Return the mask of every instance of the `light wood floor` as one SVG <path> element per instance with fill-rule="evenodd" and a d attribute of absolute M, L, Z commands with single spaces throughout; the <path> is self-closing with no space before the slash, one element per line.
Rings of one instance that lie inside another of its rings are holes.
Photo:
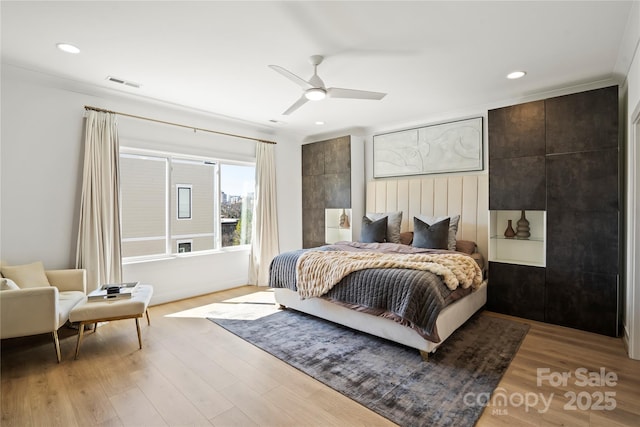
<path fill-rule="evenodd" d="M 211 304 L 239 297 L 261 300 L 271 298 L 270 292 L 248 286 L 150 308 L 151 326 L 141 321 L 143 349 L 139 351 L 134 320 L 122 320 L 99 326 L 97 333 L 86 333 L 78 361 L 73 360 L 77 331 L 63 327 L 60 332 L 63 361 L 57 365 L 52 341 L 48 335 L 2 341 L 1 378 L 2 426 L 138 426 L 190 425 L 241 426 L 386 426 L 394 424 L 231 334 L 202 317 Z M 532 327 L 498 388 L 512 402 L 505 406 L 487 407 L 477 425 L 590 426 L 640 426 L 640 362 L 628 359 L 621 340 L 526 320 Z M 579 386 L 574 372 L 580 368 L 596 373 L 602 368 L 617 375 L 616 386 Z M 576 405 L 589 408 L 599 399 L 597 392 L 610 393 L 601 406 L 616 404 L 614 410 L 571 410 L 564 407 L 570 402 L 565 393 L 576 393 Z M 566 385 L 552 386 L 546 381 L 537 386 L 537 368 L 548 368 L 550 373 L 572 373 Z M 527 410 L 520 400 L 542 395 L 548 400 L 552 392 L 553 398 L 547 412 L 541 402 Z"/>

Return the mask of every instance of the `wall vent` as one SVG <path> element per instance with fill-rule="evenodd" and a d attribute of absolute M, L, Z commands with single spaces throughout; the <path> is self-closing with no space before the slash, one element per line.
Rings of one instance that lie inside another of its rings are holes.
<path fill-rule="evenodd" d="M 106 76 L 106 80 L 119 84 L 125 85 L 130 87 L 139 88 L 142 86 L 138 83 L 111 76 Z"/>

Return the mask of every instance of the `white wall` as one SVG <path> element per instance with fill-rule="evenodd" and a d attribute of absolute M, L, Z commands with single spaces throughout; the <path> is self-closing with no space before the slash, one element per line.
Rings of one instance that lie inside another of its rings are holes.
<path fill-rule="evenodd" d="M 640 111 L 640 42 L 640 3 L 635 2 L 630 18 L 627 30 L 629 39 L 636 41 L 635 51 L 632 64 L 627 75 L 627 151 L 628 155 L 627 162 L 628 171 L 627 192 L 627 273 L 626 296 L 625 336 L 627 340 L 629 357 L 640 360 L 640 263 L 637 259 L 640 255 L 640 221 L 638 214 L 640 206 L 640 125 L 634 125 L 634 118 L 637 122 Z"/>
<path fill-rule="evenodd" d="M 254 125 L 217 119 L 200 113 L 95 88 L 3 64 L 1 80 L 1 130 L 0 171 L 1 175 L 0 232 L 0 260 L 11 265 L 43 260 L 46 268 L 67 268 L 75 266 L 75 258 L 83 158 L 83 124 L 84 104 L 157 119 L 269 140 L 276 140 L 276 167 L 278 175 L 278 206 L 281 231 L 281 248 L 296 248 L 301 246 L 300 143 L 272 135 Z M 139 280 L 155 285 L 154 304 L 242 285 L 248 283 L 248 250 L 232 250 L 227 252 L 124 265 L 124 280 Z M 255 142 L 227 137 L 118 116 L 121 145 L 161 149 L 240 160 L 255 160 Z"/>

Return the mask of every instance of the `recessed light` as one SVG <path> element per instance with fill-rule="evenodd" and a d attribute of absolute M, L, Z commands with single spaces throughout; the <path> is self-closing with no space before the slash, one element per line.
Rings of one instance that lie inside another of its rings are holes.
<path fill-rule="evenodd" d="M 508 79 L 518 79 L 526 75 L 526 72 L 524 71 L 516 71 L 509 73 L 507 76 Z"/>
<path fill-rule="evenodd" d="M 79 48 L 73 45 L 65 43 L 59 43 L 55 46 L 60 50 L 69 53 L 76 54 L 80 52 Z"/>
<path fill-rule="evenodd" d="M 315 124 L 318 125 L 323 125 L 326 123 L 323 121 L 316 121 Z"/>

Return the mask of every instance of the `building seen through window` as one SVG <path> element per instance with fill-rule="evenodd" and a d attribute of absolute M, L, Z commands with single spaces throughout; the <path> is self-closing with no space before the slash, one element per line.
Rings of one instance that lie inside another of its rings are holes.
<path fill-rule="evenodd" d="M 192 186 L 187 184 L 177 184 L 177 211 L 178 219 L 191 219 L 192 217 L 191 213 L 192 203 Z"/>
<path fill-rule="evenodd" d="M 187 253 L 192 251 L 192 241 L 178 241 L 177 244 L 177 252 L 180 253 Z"/>
<path fill-rule="evenodd" d="M 251 241 L 252 217 L 254 202 L 255 186 L 255 166 L 238 165 L 228 164 L 221 164 L 221 211 L 222 246 L 233 246 L 250 244 Z"/>
<path fill-rule="evenodd" d="M 120 155 L 122 244 L 123 258 L 144 257 L 211 250 L 232 246 L 246 245 L 251 243 L 251 225 L 255 184 L 254 180 L 255 168 L 254 164 L 240 164 L 211 159 L 206 160 L 158 154 L 138 153 L 132 150 L 126 150 Z"/>

